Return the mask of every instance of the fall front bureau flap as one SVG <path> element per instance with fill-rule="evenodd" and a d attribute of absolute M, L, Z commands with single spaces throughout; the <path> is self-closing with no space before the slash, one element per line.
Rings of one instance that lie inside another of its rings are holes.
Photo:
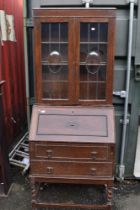
<path fill-rule="evenodd" d="M 72 142 L 107 143 L 115 143 L 114 130 L 114 112 L 113 107 L 88 107 L 90 108 L 84 107 L 54 107 L 38 106 L 34 106 L 33 108 L 31 125 L 29 139 L 31 141 L 51 141 L 58 142 Z"/>

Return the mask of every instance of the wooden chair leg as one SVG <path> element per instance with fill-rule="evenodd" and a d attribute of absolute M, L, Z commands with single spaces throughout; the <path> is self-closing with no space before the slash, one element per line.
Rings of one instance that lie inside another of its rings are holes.
<path fill-rule="evenodd" d="M 108 206 L 108 210 L 112 210 L 112 198 L 113 194 L 112 189 L 112 184 L 111 186 L 109 185 L 108 184 L 106 189 L 107 191 L 107 200 Z"/>
<path fill-rule="evenodd" d="M 36 190 L 36 185 L 35 187 L 36 184 L 33 178 L 31 180 L 31 188 L 32 198 L 32 202 L 33 204 L 36 200 L 37 191 Z"/>

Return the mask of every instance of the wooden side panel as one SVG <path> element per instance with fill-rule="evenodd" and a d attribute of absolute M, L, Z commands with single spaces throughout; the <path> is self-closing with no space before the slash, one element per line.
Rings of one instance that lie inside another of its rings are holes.
<path fill-rule="evenodd" d="M 4 122 L 3 112 L 2 99 L 3 95 L 2 94 L 3 85 L 3 81 L 0 80 L 0 196 L 6 194 L 7 194 L 8 191 L 10 186 L 10 179 L 9 166 L 8 155 L 8 151 L 6 147 L 5 141 L 5 137 Z"/>
<path fill-rule="evenodd" d="M 0 79 L 4 79 L 6 83 L 4 89 L 4 95 L 3 99 L 4 109 L 4 113 L 5 127 L 7 136 L 7 146 L 11 146 L 13 143 L 15 138 L 18 136 L 26 122 L 26 106 L 25 83 L 24 63 L 23 30 L 23 2 L 19 0 L 14 0 L 4 1 L 0 0 L 0 8 L 6 12 L 6 14 L 15 16 L 14 17 L 15 33 L 16 38 L 16 42 L 7 41 L 3 42 L 3 44 L 0 48 Z"/>

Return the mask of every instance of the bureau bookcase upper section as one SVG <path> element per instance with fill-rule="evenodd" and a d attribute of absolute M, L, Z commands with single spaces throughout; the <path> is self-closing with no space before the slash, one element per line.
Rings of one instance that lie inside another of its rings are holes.
<path fill-rule="evenodd" d="M 35 71 L 36 103 L 39 103 L 53 105 L 95 105 L 112 104 L 112 95 L 113 73 L 114 51 L 115 18 L 115 9 L 87 9 L 83 8 L 77 9 L 72 8 L 70 9 L 64 8 L 50 9 L 33 9 L 34 27 L 34 55 Z"/>

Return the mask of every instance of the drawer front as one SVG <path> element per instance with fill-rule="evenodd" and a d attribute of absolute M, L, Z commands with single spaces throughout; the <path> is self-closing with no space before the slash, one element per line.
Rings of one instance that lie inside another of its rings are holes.
<path fill-rule="evenodd" d="M 101 163 L 83 162 L 76 162 L 58 161 L 59 162 L 55 161 L 32 161 L 31 164 L 31 174 L 34 175 L 40 175 L 53 177 L 68 177 L 66 176 L 73 177 L 88 177 L 112 177 L 112 167 L 113 167 L 112 163 L 109 162 L 105 163 Z"/>
<path fill-rule="evenodd" d="M 49 145 L 39 144 L 35 144 L 35 150 L 33 159 L 34 158 L 38 158 L 57 159 L 72 159 L 76 160 L 81 159 L 99 161 L 104 161 L 108 160 L 108 146 L 82 146 L 72 145 L 68 146 L 64 145 Z"/>

